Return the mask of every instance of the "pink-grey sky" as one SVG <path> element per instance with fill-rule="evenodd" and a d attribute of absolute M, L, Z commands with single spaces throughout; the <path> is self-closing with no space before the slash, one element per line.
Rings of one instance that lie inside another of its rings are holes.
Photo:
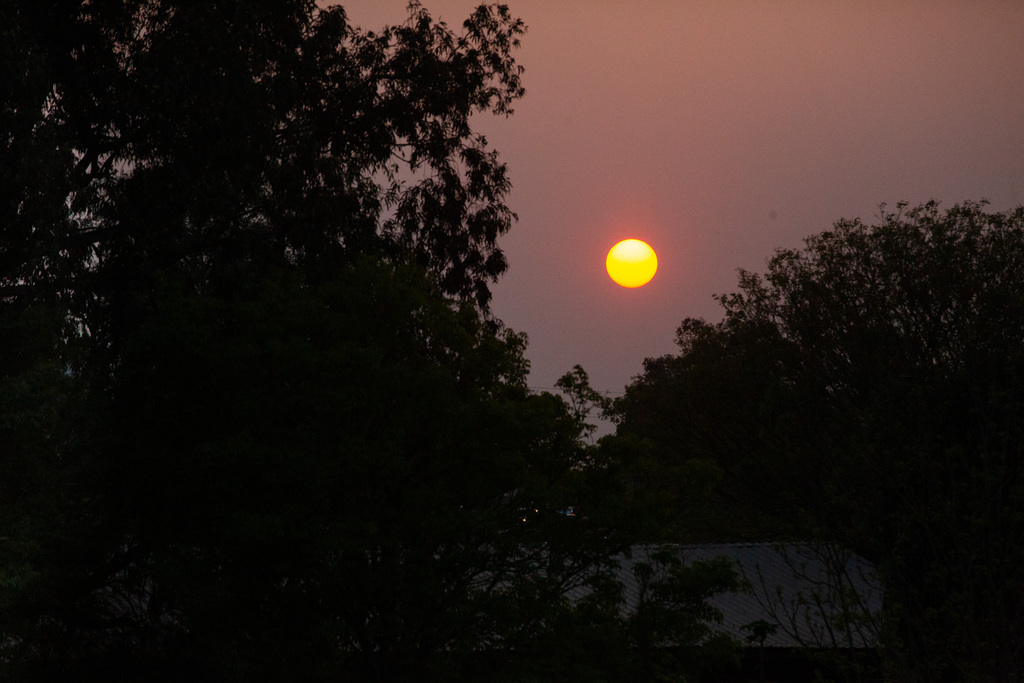
<path fill-rule="evenodd" d="M 618 392 L 641 370 L 643 358 L 674 352 L 674 333 L 683 317 L 721 318 L 713 295 L 734 291 L 737 267 L 760 271 L 776 248 L 800 247 L 805 236 L 825 230 L 839 217 L 875 220 L 880 202 L 940 200 L 946 207 L 965 199 L 988 198 L 994 211 L 1024 204 L 1024 1 L 812 0 L 506 0 L 511 10 L 529 26 L 516 59 L 525 67 L 526 95 L 511 118 L 480 118 L 478 125 L 508 164 L 514 187 L 509 201 L 520 220 L 501 242 L 511 266 L 494 290 L 493 311 L 512 328 L 528 333 L 532 386 L 549 387 L 576 362 L 584 366 L 597 390 Z M 603 271 L 606 252 L 614 243 L 630 236 L 648 241 L 658 252 L 659 272 L 648 286 L 629 291 L 614 284 Z M 352 23 L 372 29 L 404 20 L 406 0 L 342 0 Z M 431 15 L 457 28 L 479 2 L 473 0 L 422 0 Z"/>

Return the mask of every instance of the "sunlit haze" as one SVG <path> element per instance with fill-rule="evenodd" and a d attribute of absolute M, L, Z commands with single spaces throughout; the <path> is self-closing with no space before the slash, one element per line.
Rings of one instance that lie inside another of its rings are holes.
<path fill-rule="evenodd" d="M 720 318 L 713 296 L 735 290 L 737 268 L 760 270 L 776 248 L 799 247 L 804 236 L 828 229 L 838 217 L 874 220 L 881 202 L 940 200 L 945 207 L 965 199 L 988 199 L 997 211 L 1024 203 L 1024 2 L 758 2 L 509 0 L 510 9 L 529 26 L 517 58 L 525 68 L 526 95 L 511 118 L 482 117 L 477 124 L 509 165 L 514 188 L 509 202 L 520 220 L 502 242 L 511 267 L 494 289 L 493 311 L 512 328 L 529 333 L 532 386 L 547 387 L 578 362 L 600 391 L 618 392 L 641 370 L 643 358 L 673 352 L 674 331 L 684 317 Z M 658 277 L 637 290 L 619 287 L 604 274 L 609 245 L 629 236 L 642 236 L 659 251 Z M 372 29 L 404 19 L 406 0 L 359 0 L 343 3 L 353 23 Z M 423 0 L 431 15 L 457 27 L 477 3 L 467 0 Z"/>

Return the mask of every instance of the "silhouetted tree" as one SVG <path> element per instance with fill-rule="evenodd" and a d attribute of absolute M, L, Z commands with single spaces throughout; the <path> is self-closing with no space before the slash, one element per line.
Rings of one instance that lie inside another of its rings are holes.
<path fill-rule="evenodd" d="M 884 652 L 900 680 L 1017 680 L 1024 664 L 1022 483 L 1024 328 L 1024 209 L 988 214 L 981 203 L 964 203 L 942 211 L 932 202 L 918 207 L 884 211 L 877 226 L 842 219 L 830 231 L 808 238 L 804 249 L 778 251 L 764 276 L 741 271 L 738 292 L 719 298 L 726 314 L 719 324 L 686 319 L 678 331 L 679 354 L 650 360 L 617 406 L 623 433 L 648 437 L 662 462 L 707 457 L 725 472 L 720 502 L 761 513 L 761 526 L 733 518 L 731 529 L 740 533 L 819 534 L 844 543 L 878 563 L 886 583 L 887 637 Z"/>
<path fill-rule="evenodd" d="M 496 241 L 515 217 L 503 202 L 509 187 L 506 168 L 468 121 L 475 112 L 507 113 L 523 91 L 511 52 L 524 28 L 503 6 L 479 7 L 457 34 L 413 2 L 407 23 L 372 33 L 351 27 L 341 6 L 319 11 L 311 0 L 189 3 L 135 0 L 71 1 L 50 3 L 16 2 L 5 4 L 5 68 L 3 206 L 4 239 L 0 245 L 0 282 L 6 297 L 48 290 L 84 322 L 93 338 L 109 340 L 144 306 L 156 272 L 183 273 L 198 290 L 230 289 L 244 271 L 289 262 L 321 275 L 361 254 L 374 253 L 393 259 L 413 258 L 433 272 L 443 292 L 487 304 L 489 283 L 507 267 Z"/>
<path fill-rule="evenodd" d="M 507 266 L 496 241 L 511 225 L 506 168 L 469 123 L 475 113 L 507 114 L 523 91 L 512 52 L 524 27 L 504 6 L 479 7 L 456 33 L 413 2 L 406 23 L 374 33 L 352 27 L 340 7 L 321 10 L 312 1 L 61 0 L 49 3 L 11 1 L 0 7 L 0 67 L 5 85 L 0 113 L 0 470 L 0 671 L 17 679 L 194 680 L 453 680 L 633 677 L 631 641 L 614 575 L 616 555 L 639 537 L 647 517 L 628 489 L 630 449 L 589 446 L 586 415 L 595 395 L 580 367 L 559 382 L 578 402 L 527 390 L 524 336 L 506 329 L 488 313 L 489 285 Z M 570 518 L 569 504 L 587 512 Z"/>

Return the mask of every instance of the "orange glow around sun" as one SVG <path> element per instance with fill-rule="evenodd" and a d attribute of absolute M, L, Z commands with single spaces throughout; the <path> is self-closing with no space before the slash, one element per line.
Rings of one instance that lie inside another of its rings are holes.
<path fill-rule="evenodd" d="M 606 267 L 611 279 L 621 286 L 629 288 L 635 288 L 647 284 L 653 277 L 657 269 L 657 257 L 653 249 L 645 242 L 635 239 L 626 239 L 615 244 L 608 253 L 606 260 Z"/>

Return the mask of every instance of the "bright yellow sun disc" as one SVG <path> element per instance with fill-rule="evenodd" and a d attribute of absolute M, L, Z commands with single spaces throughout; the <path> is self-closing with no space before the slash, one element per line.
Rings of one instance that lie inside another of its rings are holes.
<path fill-rule="evenodd" d="M 611 279 L 623 287 L 632 288 L 643 286 L 652 279 L 657 269 L 657 257 L 653 249 L 645 242 L 635 239 L 626 239 L 615 244 L 608 253 L 606 261 L 606 267 Z"/>

